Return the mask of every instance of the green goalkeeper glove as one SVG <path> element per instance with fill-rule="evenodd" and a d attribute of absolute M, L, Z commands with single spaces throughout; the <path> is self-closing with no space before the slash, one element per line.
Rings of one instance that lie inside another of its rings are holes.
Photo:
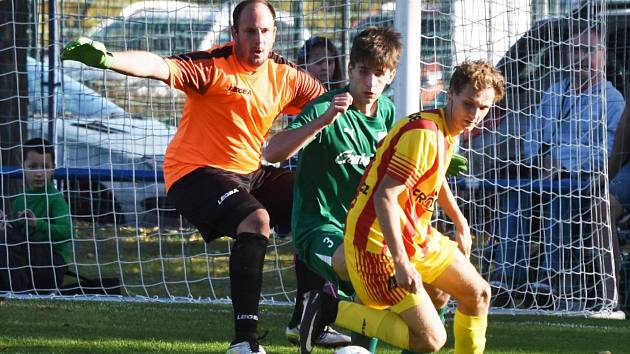
<path fill-rule="evenodd" d="M 451 160 L 448 168 L 446 174 L 447 177 L 456 176 L 460 175 L 468 170 L 468 160 L 464 156 L 454 153 Z"/>
<path fill-rule="evenodd" d="M 61 54 L 61 60 L 72 60 L 80 62 L 92 67 L 103 69 L 107 69 L 111 68 L 113 60 L 113 54 L 107 51 L 105 46 L 102 42 L 94 41 L 85 37 L 80 37 L 66 45 Z"/>

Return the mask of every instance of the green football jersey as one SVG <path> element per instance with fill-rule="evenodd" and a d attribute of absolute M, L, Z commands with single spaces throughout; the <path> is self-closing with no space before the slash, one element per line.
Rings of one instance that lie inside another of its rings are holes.
<path fill-rule="evenodd" d="M 51 242 L 56 251 L 68 262 L 72 260 L 72 246 L 71 242 L 73 233 L 72 223 L 69 208 L 63 196 L 51 182 L 46 187 L 31 189 L 30 188 L 21 194 L 13 201 L 12 208 L 12 218 L 17 220 L 17 214 L 27 209 L 31 210 L 37 219 L 37 226 L 34 228 L 29 228 L 24 221 L 20 222 L 14 224 L 17 231 L 24 235 L 28 232 L 29 239 L 36 242 Z"/>
<path fill-rule="evenodd" d="M 369 117 L 360 112 L 352 105 L 331 124 L 324 129 L 300 151 L 294 184 L 294 190 L 292 216 L 292 229 L 293 239 L 296 247 L 302 247 L 307 233 L 315 227 L 330 225 L 332 232 L 343 230 L 349 205 L 355 196 L 357 187 L 364 172 L 375 153 L 378 142 L 384 137 L 395 122 L 395 107 L 389 98 L 382 96 L 378 100 L 378 108 L 375 117 Z M 348 91 L 348 86 L 329 92 L 312 101 L 290 125 L 289 129 L 297 128 L 323 115 L 335 95 Z"/>

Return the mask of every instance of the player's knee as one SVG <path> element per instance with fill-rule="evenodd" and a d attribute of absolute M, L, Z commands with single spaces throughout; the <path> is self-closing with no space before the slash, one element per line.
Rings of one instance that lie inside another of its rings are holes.
<path fill-rule="evenodd" d="M 489 284 L 485 280 L 479 279 L 481 280 L 468 289 L 467 296 L 457 300 L 459 300 L 459 305 L 465 314 L 466 313 L 479 315 L 482 314 L 487 313 L 490 304 L 491 292 Z"/>
<path fill-rule="evenodd" d="M 411 332 L 410 341 L 410 349 L 415 352 L 421 353 L 430 352 L 436 352 L 440 350 L 446 343 L 447 339 L 447 335 L 446 331 L 443 326 L 435 326 L 430 329 L 426 329 L 418 333 Z"/>
<path fill-rule="evenodd" d="M 478 311 L 485 312 L 489 307 L 491 296 L 491 289 L 489 285 L 486 281 L 480 281 L 474 288 L 473 297 L 472 295 L 473 305 Z"/>
<path fill-rule="evenodd" d="M 433 292 L 429 294 L 431 298 L 433 304 L 436 309 L 439 309 L 447 305 L 449 300 L 450 300 L 450 295 L 447 293 L 436 288 L 434 288 L 434 292 Z"/>
<path fill-rule="evenodd" d="M 264 235 L 268 237 L 270 233 L 270 217 L 268 213 L 265 209 L 257 209 L 248 215 L 239 225 L 237 229 L 237 235 L 244 232 L 260 234 Z"/>
<path fill-rule="evenodd" d="M 480 300 L 479 301 L 482 308 L 487 309 L 489 308 L 489 306 L 491 298 L 491 289 L 489 284 L 485 281 L 484 280 L 480 286 L 481 288 L 480 297 L 479 295 Z"/>
<path fill-rule="evenodd" d="M 348 281 L 350 280 L 345 261 L 345 257 L 343 245 L 342 243 L 335 251 L 333 255 L 332 262 L 333 269 L 337 274 L 341 280 Z"/>

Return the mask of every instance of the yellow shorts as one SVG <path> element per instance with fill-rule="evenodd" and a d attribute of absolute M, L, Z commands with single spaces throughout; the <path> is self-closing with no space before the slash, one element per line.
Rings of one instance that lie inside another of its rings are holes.
<path fill-rule="evenodd" d="M 390 308 L 394 312 L 399 313 L 422 303 L 422 297 L 417 294 L 412 294 L 395 285 L 393 259 L 388 255 L 377 254 L 363 250 L 359 250 L 346 243 L 344 248 L 346 264 L 352 284 L 359 299 L 365 305 L 379 309 Z M 436 230 L 433 230 L 434 236 L 428 251 L 422 258 L 412 258 L 411 261 L 421 276 L 424 283 L 431 283 L 451 265 L 457 251 L 457 243 L 444 236 Z"/>

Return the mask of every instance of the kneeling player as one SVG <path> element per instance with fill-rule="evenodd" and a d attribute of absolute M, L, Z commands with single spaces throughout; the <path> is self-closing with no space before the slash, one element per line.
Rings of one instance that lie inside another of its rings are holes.
<path fill-rule="evenodd" d="M 490 296 L 490 288 L 468 260 L 471 244 L 470 236 L 467 221 L 457 206 L 444 176 L 450 163 L 457 136 L 464 131 L 470 130 L 486 116 L 491 106 L 503 96 L 504 80 L 500 73 L 487 61 L 464 62 L 456 68 L 450 83 L 448 103 L 445 108 L 417 113 L 404 118 L 393 128 L 377 149 L 376 155 L 365 173 L 347 217 L 344 244 L 346 265 L 360 304 L 337 300 L 323 292 L 311 292 L 308 297 L 300 340 L 302 353 L 310 353 L 312 347 L 310 341 L 325 324 L 333 323 L 368 336 L 374 336 L 401 348 L 417 352 L 431 352 L 439 350 L 446 343 L 446 332 L 422 283 L 427 283 L 452 295 L 458 302 L 454 323 L 456 353 L 482 353 L 485 346 L 485 333 Z M 457 243 L 448 239 L 430 225 L 433 210 L 436 200 L 458 228 Z"/>

